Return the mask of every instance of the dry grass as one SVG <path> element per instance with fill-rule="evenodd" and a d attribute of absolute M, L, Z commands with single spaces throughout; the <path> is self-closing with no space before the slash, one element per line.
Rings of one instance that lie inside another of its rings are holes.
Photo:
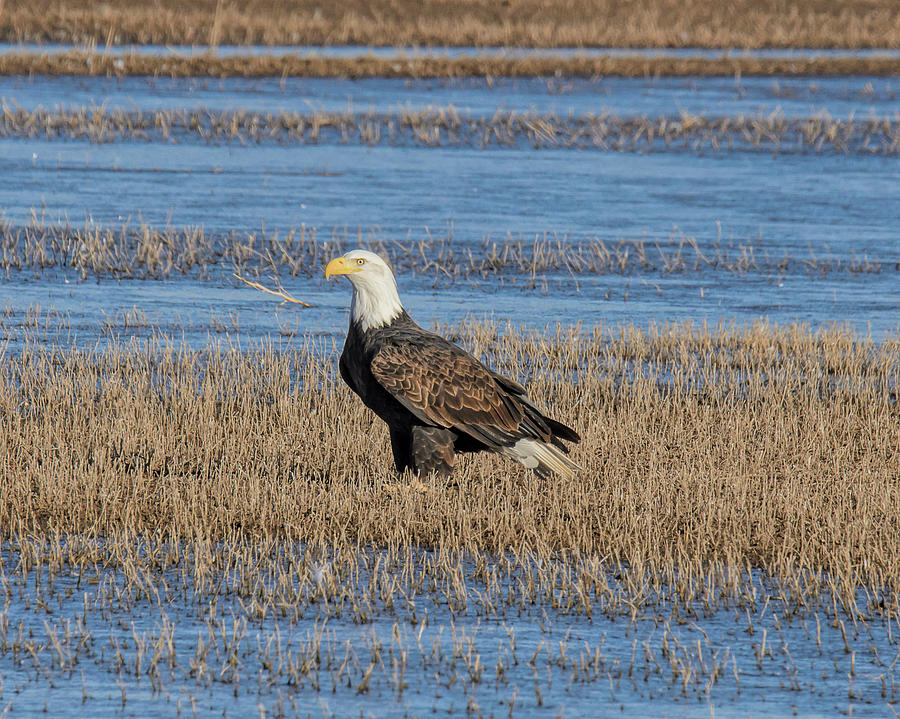
<path fill-rule="evenodd" d="M 721 225 L 717 241 L 701 244 L 694 237 L 675 231 L 665 240 L 627 239 L 608 241 L 596 237 L 546 233 L 527 237 L 511 234 L 462 245 L 454 239 L 452 224 L 440 232 L 410 230 L 404 240 L 385 235 L 381 230 L 336 226 L 329 232 L 305 225 L 283 231 L 212 233 L 198 227 L 156 227 L 142 223 L 125 222 L 120 226 L 53 224 L 35 215 L 30 224 L 18 225 L 0 221 L 0 269 L 8 279 L 24 270 L 38 275 L 59 270 L 74 270 L 82 280 L 92 277 L 160 279 L 191 272 L 198 278 L 234 282 L 233 271 L 256 280 L 276 276 L 307 277 L 320 276 L 328 259 L 357 247 L 365 247 L 387 258 L 393 267 L 431 279 L 435 286 L 505 277 L 533 287 L 545 274 L 564 274 L 575 279 L 605 274 L 663 276 L 683 273 L 722 272 L 779 278 L 792 273 L 815 278 L 838 272 L 855 276 L 900 271 L 897 261 L 860 255 L 848 257 L 816 254 L 811 247 L 800 256 L 772 246 L 760 236 L 743 242 L 722 237 Z"/>
<path fill-rule="evenodd" d="M 0 24 L 0 38 L 11 41 L 184 44 L 332 44 L 524 46 L 745 47 L 900 47 L 900 13 L 892 0 L 852 0 L 840 3 L 823 0 L 734 0 L 726 9 L 712 0 L 637 0 L 625 4 L 609 0 L 522 0 L 500 3 L 478 0 L 441 1 L 383 0 L 322 3 L 311 0 L 245 0 L 240 2 L 164 0 L 148 5 L 137 0 L 121 0 L 100 4 L 86 0 L 7 0 Z"/>
<path fill-rule="evenodd" d="M 895 610 L 900 582 L 900 367 L 897 337 L 878 344 L 841 329 L 813 333 L 802 327 L 622 329 L 582 333 L 573 328 L 525 334 L 497 325 L 473 325 L 446 331 L 501 370 L 529 383 L 533 397 L 584 435 L 573 456 L 587 470 L 575 480 L 540 482 L 499 457 L 466 459 L 451 483 L 435 485 L 429 493 L 385 491 L 392 479 L 385 429 L 336 378 L 337 347 L 307 344 L 284 352 L 267 345 L 248 351 L 221 344 L 198 352 L 164 339 L 91 351 L 32 345 L 0 365 L 0 485 L 0 525 L 6 538 L 76 534 L 111 537 L 164 536 L 176 541 L 291 538 L 312 547 L 423 546 L 445 551 L 566 553 L 576 557 L 601 557 L 603 565 L 637 567 L 655 582 L 706 576 L 711 583 L 736 581 L 728 568 L 765 567 L 784 581 L 801 581 L 798 571 L 825 572 L 853 598 L 859 585 L 875 588 Z"/>
<path fill-rule="evenodd" d="M 121 55 L 98 52 L 73 51 L 65 54 L 12 53 L 0 55 L 0 75 L 17 75 L 197 77 L 343 77 L 355 79 L 373 77 L 409 78 L 516 77 L 568 76 L 587 77 L 610 75 L 635 77 L 678 76 L 820 76 L 849 75 L 890 76 L 900 74 L 900 59 L 888 57 L 865 57 L 786 59 L 739 57 L 702 58 L 698 57 L 673 58 L 669 57 L 630 58 L 616 56 L 555 58 L 507 58 L 492 56 L 449 58 L 410 57 L 402 58 L 380 58 L 372 56 L 341 58 L 286 56 L 230 56 L 200 55 L 187 57 L 143 55 Z"/>
<path fill-rule="evenodd" d="M 618 116 L 607 113 L 563 116 L 530 112 L 498 111 L 488 118 L 460 114 L 453 106 L 398 110 L 390 113 L 367 112 L 260 113 L 248 111 L 172 110 L 130 111 L 100 107 L 26 110 L 4 100 L 0 117 L 0 137 L 85 139 L 97 143 L 136 139 L 148 141 L 218 141 L 248 143 L 320 143 L 413 145 L 427 147 L 516 147 L 582 149 L 628 152 L 679 149 L 695 151 L 760 150 L 768 152 L 848 152 L 900 154 L 900 117 L 833 119 L 825 113 L 808 118 L 788 118 L 782 115 L 705 117 L 683 113 L 675 117 Z"/>

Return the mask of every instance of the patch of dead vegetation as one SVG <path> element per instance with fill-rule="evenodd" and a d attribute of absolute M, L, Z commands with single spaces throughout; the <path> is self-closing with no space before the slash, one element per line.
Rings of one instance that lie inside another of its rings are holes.
<path fill-rule="evenodd" d="M 108 53 L 100 50 L 77 50 L 64 53 L 14 52 L 0 55 L 0 75 L 195 77 L 335 77 L 357 79 L 376 77 L 400 78 L 533 77 L 587 77 L 612 76 L 636 77 L 685 76 L 821 76 L 848 75 L 891 76 L 900 73 L 900 59 L 887 56 L 839 57 L 764 58 L 727 55 L 716 57 L 681 57 L 661 56 L 641 58 L 616 56 L 526 57 L 520 58 L 491 55 L 460 57 L 405 57 L 387 58 L 368 55 L 348 58 L 292 55 L 276 56 L 269 55 L 221 56 L 206 54 L 188 56 Z"/>
<path fill-rule="evenodd" d="M 312 0 L 246 0 L 239 3 L 226 0 L 160 0 L 151 5 L 135 0 L 96 3 L 89 0 L 8 0 L 0 17 L 0 38 L 12 42 L 46 42 L 169 44 L 359 45 L 398 46 L 437 45 L 555 47 L 716 47 L 728 48 L 793 47 L 827 48 L 900 47 L 900 14 L 892 0 L 858 0 L 836 3 L 825 0 L 735 0 L 726 8 L 712 0 L 636 0 L 624 4 L 609 0 L 518 0 L 507 4 L 478 0 L 398 0 L 384 0 L 323 3 Z"/>
<path fill-rule="evenodd" d="M 313 547 L 412 546 L 490 554 L 528 551 L 602 557 L 605 564 L 638 567 L 662 583 L 682 575 L 702 578 L 706 567 L 763 567 L 779 578 L 825 571 L 852 594 L 862 585 L 896 590 L 900 576 L 900 367 L 897 337 L 877 343 L 841 328 L 815 332 L 801 326 L 624 328 L 558 328 L 541 334 L 499 325 L 472 324 L 444 330 L 499 370 L 528 383 L 532 397 L 584 436 L 572 456 L 586 471 L 574 480 L 539 481 L 499 456 L 466 457 L 450 483 L 435 483 L 427 493 L 394 489 L 385 429 L 336 378 L 338 348 L 309 340 L 287 351 L 266 344 L 249 350 L 223 343 L 198 351 L 163 338 L 90 350 L 32 344 L 0 364 L 0 526 L 6 539 L 29 535 L 155 536 L 215 542 L 237 537 L 294 540 Z"/>

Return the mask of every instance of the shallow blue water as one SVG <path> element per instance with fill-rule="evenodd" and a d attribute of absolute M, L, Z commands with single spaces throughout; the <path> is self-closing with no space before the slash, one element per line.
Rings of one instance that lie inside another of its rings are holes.
<path fill-rule="evenodd" d="M 650 263 L 572 276 L 563 269 L 533 273 L 506 268 L 494 274 L 449 278 L 435 272 L 397 277 L 408 309 L 423 324 L 487 316 L 537 328 L 556 323 L 662 323 L 687 319 L 747 323 L 759 319 L 820 325 L 844 321 L 877 338 L 900 328 L 900 160 L 884 155 L 718 151 L 678 147 L 645 154 L 555 149 L 367 146 L 331 142 L 318 145 L 207 144 L 189 139 L 181 143 L 126 141 L 95 146 L 82 140 L 0 139 L 0 209 L 7 224 L 24 225 L 36 216 L 45 223 L 201 226 L 211 234 L 314 229 L 324 257 L 370 242 L 434 245 L 434 237 L 461 256 L 487 257 L 495 243 L 561 242 L 576 249 L 599 241 L 633 254 L 641 243 Z M 498 107 L 581 113 L 602 100 L 619 112 L 743 112 L 744 103 L 785 103 L 785 113 L 825 112 L 835 117 L 874 108 L 885 115 L 898 112 L 890 79 L 854 78 L 805 80 L 755 79 L 740 83 L 715 78 L 666 80 L 536 81 L 461 82 L 228 80 L 212 81 L 37 77 L 0 79 L 0 91 L 25 106 L 90 104 L 153 109 L 200 106 L 268 111 L 281 107 L 418 106 L 425 99 L 489 115 Z M 318 306 L 310 311 L 276 307 L 268 297 L 234 285 L 231 266 L 213 266 L 201 282 L 194 273 L 171 275 L 165 282 L 120 280 L 74 269 L 11 272 L 3 282 L 4 338 L 16 344 L 27 309 L 38 307 L 71 317 L 64 334 L 79 342 L 96 342 L 108 317 L 138 307 L 150 324 L 133 332 L 170 331 L 177 323 L 193 343 L 203 343 L 219 323 L 202 319 L 234 313 L 240 337 L 258 339 L 272 333 L 289 341 L 307 331 L 342 336 L 350 294 L 344 283 L 325 284 L 320 267 L 303 267 L 300 276 L 281 278 L 288 290 Z M 725 269 L 722 265 L 751 252 L 755 262 L 749 269 Z M 683 268 L 665 269 L 678 254 L 686 259 Z M 184 316 L 196 321 L 184 330 Z"/>
<path fill-rule="evenodd" d="M 466 245 L 486 237 L 554 232 L 608 239 L 665 239 L 676 229 L 708 246 L 720 233 L 746 243 L 759 240 L 774 253 L 831 252 L 847 258 L 856 252 L 897 262 L 897 211 L 900 201 L 900 162 L 891 157 L 744 154 L 725 152 L 696 156 L 675 151 L 642 155 L 547 149 L 542 150 L 340 146 L 259 146 L 122 143 L 96 146 L 82 141 L 5 140 L 0 141 L 0 165 L 8 184 L 2 194 L 5 219 L 18 224 L 28 222 L 34 208 L 47 219 L 115 224 L 140 215 L 148 224 L 201 225 L 213 231 L 279 229 L 301 226 L 375 228 L 399 239 L 407 233 L 442 232 L 452 222 L 453 237 Z"/>
<path fill-rule="evenodd" d="M 764 279 L 749 279 L 736 286 L 732 281 L 677 277 L 654 281 L 609 275 L 580 280 L 577 288 L 563 276 L 536 290 L 509 287 L 485 280 L 475 287 L 429 289 L 430 279 L 400 277 L 401 296 L 410 314 L 424 327 L 472 319 L 509 320 L 516 326 L 541 329 L 581 322 L 587 331 L 599 324 L 614 331 L 620 324 L 661 325 L 671 322 L 748 323 L 761 318 L 776 322 L 804 322 L 813 327 L 847 323 L 877 339 L 900 332 L 895 283 L 858 279 L 851 283 L 836 279 L 814 281 L 799 279 L 781 286 Z M 65 288 L 43 279 L 5 284 L 2 310 L 8 315 L 0 325 L 0 345 L 13 354 L 29 338 L 48 343 L 85 346 L 102 345 L 112 337 L 120 341 L 163 334 L 196 347 L 219 341 L 248 345 L 270 337 L 280 347 L 303 345 L 309 335 L 322 335 L 340 344 L 348 323 L 350 287 L 342 282 L 316 280 L 284 280 L 285 287 L 295 296 L 315 305 L 311 310 L 279 305 L 265 294 L 229 283 L 142 280 L 80 282 L 73 279 Z M 47 331 L 25 331 L 25 316 L 29 308 L 50 316 Z M 146 317 L 138 327 L 127 327 L 119 317 L 137 309 Z M 56 314 L 64 318 L 63 326 L 57 329 Z"/>
<path fill-rule="evenodd" d="M 574 56 L 597 57 L 702 57 L 706 58 L 733 57 L 792 59 L 879 57 L 900 58 L 900 50 L 889 48 L 843 49 L 791 48 L 725 49 L 695 47 L 679 48 L 631 48 L 603 47 L 589 48 L 567 47 L 557 48 L 487 47 L 420 47 L 416 46 L 392 47 L 357 45 L 292 45 L 288 46 L 242 45 L 84 45 L 60 43 L 0 43 L 0 53 L 33 53 L 62 54 L 78 50 L 108 55 L 128 55 L 193 56 L 209 54 L 220 56 L 278 56 L 289 55 L 335 57 L 459 57 L 485 56 L 518 58 L 527 57 L 565 58 Z"/>
<path fill-rule="evenodd" d="M 567 243 L 643 241 L 656 269 L 636 269 L 626 274 L 580 275 L 543 273 L 535 279 L 502 273 L 473 281 L 434 282 L 434 276 L 398 277 L 409 307 L 421 321 L 489 311 L 537 326 L 556 321 L 663 321 L 693 317 L 744 322 L 763 316 L 775 321 L 850 322 L 878 336 L 899 326 L 900 288 L 900 164 L 895 158 L 834 155 L 779 155 L 726 152 L 699 156 L 688 152 L 663 152 L 644 155 L 560 150 L 491 150 L 342 146 L 224 146 L 124 143 L 97 146 L 78 141 L 8 140 L 0 142 L 0 165 L 8 182 L 1 196 L 7 222 L 27 224 L 35 207 L 45 219 L 118 226 L 128 219 L 153 225 L 202 226 L 210 233 L 316 228 L 318 242 L 333 242 L 335 252 L 373 240 L 412 242 L 448 236 L 453 247 L 482 257 L 492 242 L 563 237 Z M 217 312 L 232 268 L 223 266 L 210 273 L 217 285 L 197 287 L 191 275 L 137 292 L 136 282 L 101 280 L 102 303 L 130 308 L 139 294 L 144 309 L 157 315 L 176 310 L 170 299 L 207 297 Z M 668 274 L 659 268 L 685 237 L 693 238 L 705 257 L 724 251 L 733 257 L 750 247 L 761 268 L 748 272 L 696 267 L 694 249 L 684 249 L 689 268 Z M 347 288 L 325 285 L 318 268 L 306 268 L 309 278 L 284 278 L 286 288 L 319 304 L 346 306 Z M 56 283 L 33 279 L 7 298 L 20 306 L 38 286 L 59 309 L 77 310 Z M 344 317 L 320 318 L 304 311 L 297 320 L 310 329 L 343 331 Z M 819 273 L 809 263 L 821 261 L 842 268 Z M 855 273 L 846 268 L 866 260 L 873 271 Z M 7 292 L 29 277 L 21 273 L 5 286 Z M 421 304 L 414 293 L 435 298 Z"/>
<path fill-rule="evenodd" d="M 260 112 L 361 111 L 387 112 L 401 107 L 454 106 L 460 113 L 488 117 L 499 109 L 576 115 L 605 112 L 620 115 L 672 116 L 683 112 L 699 115 L 768 115 L 776 111 L 790 117 L 805 117 L 825 113 L 834 118 L 895 117 L 900 110 L 900 81 L 894 78 L 856 76 L 833 78 L 625 78 L 514 78 L 431 80 L 416 81 L 403 79 L 239 78 L 217 79 L 201 78 L 0 77 L 0 97 L 26 108 L 93 105 L 125 109 L 207 108 L 217 110 L 244 108 Z"/>
<path fill-rule="evenodd" d="M 416 593 L 400 579 L 400 592 L 409 592 L 409 601 L 365 604 L 367 615 L 357 616 L 351 597 L 365 597 L 371 576 L 363 567 L 324 602 L 304 576 L 295 576 L 289 602 L 254 618 L 246 607 L 252 600 L 226 575 L 194 596 L 179 567 L 146 579 L 149 596 L 136 598 L 123 573 L 112 567 L 84 571 L 99 581 L 78 581 L 79 570 L 63 568 L 39 581 L 17 565 L 14 552 L 0 553 L 6 577 L 7 605 L 0 613 L 0 672 L 5 680 L 3 701 L 12 716 L 22 715 L 159 716 L 242 716 L 283 713 L 288 716 L 409 716 L 474 714 L 473 706 L 486 716 L 583 716 L 772 717 L 889 716 L 900 700 L 896 667 L 899 660 L 897 621 L 829 613 L 830 597 L 807 598 L 807 607 L 786 605 L 764 575 L 748 578 L 756 599 L 715 599 L 711 609 L 652 599 L 636 616 L 626 609 L 588 615 L 555 610 L 547 599 L 506 605 L 503 594 L 477 580 L 472 565 L 464 565 L 464 600 L 450 608 L 440 594 Z M 272 578 L 255 589 L 261 603 L 280 593 Z M 424 553 L 413 549 L 415 570 L 429 576 Z M 292 676 L 292 668 L 315 656 L 315 670 Z M 155 680 L 151 679 L 153 655 L 160 657 Z M 318 634 L 317 651 L 309 652 L 309 640 Z M 229 663 L 230 645 L 237 648 L 235 664 Z M 368 682 L 363 679 L 370 663 L 375 665 Z M 168 634 L 172 643 L 156 643 Z"/>

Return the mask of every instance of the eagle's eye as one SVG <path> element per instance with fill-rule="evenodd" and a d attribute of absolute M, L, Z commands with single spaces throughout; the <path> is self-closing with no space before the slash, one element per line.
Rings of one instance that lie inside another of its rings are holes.
<path fill-rule="evenodd" d="M 362 258 L 358 258 L 356 261 L 358 265 L 364 265 L 365 263 L 365 259 Z"/>

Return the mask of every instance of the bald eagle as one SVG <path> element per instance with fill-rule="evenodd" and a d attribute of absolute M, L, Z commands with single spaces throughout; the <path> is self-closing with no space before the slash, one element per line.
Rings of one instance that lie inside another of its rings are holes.
<path fill-rule="evenodd" d="M 417 325 L 402 307 L 394 275 L 384 260 L 369 251 L 355 250 L 330 261 L 325 270 L 326 279 L 334 275 L 346 275 L 353 287 L 349 329 L 339 364 L 341 378 L 389 428 L 394 461 L 399 474 L 409 469 L 421 477 L 433 473 L 444 477 L 454 468 L 456 452 L 492 451 L 514 459 L 543 476 L 555 473 L 570 479 L 579 467 L 569 458 L 563 441 L 578 442 L 580 437 L 573 429 L 545 415 L 528 399 L 524 386 L 493 371 L 454 343 Z"/>

